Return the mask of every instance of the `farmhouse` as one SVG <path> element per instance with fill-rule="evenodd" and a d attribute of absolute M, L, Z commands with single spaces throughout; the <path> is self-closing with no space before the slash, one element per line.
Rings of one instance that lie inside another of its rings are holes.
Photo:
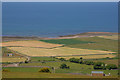
<path fill-rule="evenodd" d="M 14 55 L 12 53 L 8 53 L 8 54 L 6 55 L 10 57 Z"/>
<path fill-rule="evenodd" d="M 104 72 L 102 71 L 92 71 L 91 74 L 93 76 L 105 76 Z"/>

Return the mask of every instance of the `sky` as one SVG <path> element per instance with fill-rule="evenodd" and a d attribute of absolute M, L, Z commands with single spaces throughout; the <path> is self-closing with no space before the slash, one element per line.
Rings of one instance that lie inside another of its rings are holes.
<path fill-rule="evenodd" d="M 116 2 L 120 1 L 120 0 L 0 0 L 0 1 L 5 2 Z"/>

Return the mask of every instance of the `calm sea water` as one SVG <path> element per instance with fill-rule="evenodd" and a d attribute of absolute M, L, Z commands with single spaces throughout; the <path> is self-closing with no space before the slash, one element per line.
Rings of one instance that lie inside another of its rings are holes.
<path fill-rule="evenodd" d="M 117 32 L 118 30 L 118 10 L 117 3 L 106 3 L 108 2 L 102 3 L 94 3 L 96 2 L 86 3 L 80 2 L 76 3 L 70 2 L 72 3 L 64 2 L 59 3 L 61 2 L 56 3 L 56 2 L 45 3 L 41 2 L 37 3 L 33 2 L 18 2 L 14 3 L 10 2 L 11 3 L 3 3 L 3 9 L 2 13 L 3 15 L 2 19 L 3 23 L 3 36 L 31 36 L 50 37 L 54 37 L 62 35 L 66 35 L 79 33 L 86 32 Z"/>

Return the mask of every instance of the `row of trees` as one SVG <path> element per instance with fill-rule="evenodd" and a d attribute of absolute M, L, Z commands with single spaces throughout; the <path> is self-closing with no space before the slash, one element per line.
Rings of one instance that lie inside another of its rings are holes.
<path fill-rule="evenodd" d="M 83 61 L 82 58 L 82 56 L 80 59 L 74 58 L 70 58 L 69 61 L 72 62 L 82 64 L 90 65 L 94 65 L 94 69 L 103 69 L 104 70 L 109 69 L 109 70 L 113 69 L 117 69 L 117 66 L 114 64 L 106 64 L 102 62 L 98 62 L 88 61 Z"/>

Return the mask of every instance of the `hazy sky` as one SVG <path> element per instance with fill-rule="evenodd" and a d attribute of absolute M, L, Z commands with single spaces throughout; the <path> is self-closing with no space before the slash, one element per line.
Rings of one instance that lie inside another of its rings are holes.
<path fill-rule="evenodd" d="M 116 2 L 120 1 L 120 0 L 0 0 L 0 1 L 5 2 Z"/>

